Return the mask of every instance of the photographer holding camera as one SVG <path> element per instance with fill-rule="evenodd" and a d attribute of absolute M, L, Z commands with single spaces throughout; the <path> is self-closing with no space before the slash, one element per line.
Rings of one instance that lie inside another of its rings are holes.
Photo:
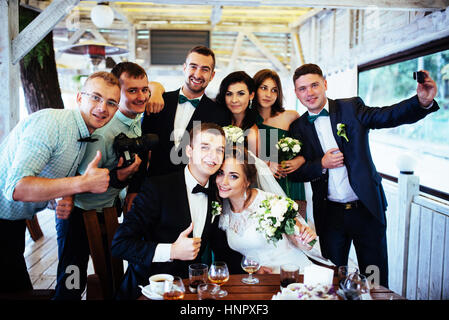
<path fill-rule="evenodd" d="M 67 220 L 56 218 L 56 225 L 58 240 L 58 254 L 59 260 L 58 265 L 56 291 L 54 299 L 67 299 L 80 300 L 86 284 L 88 260 L 90 251 L 83 218 L 83 212 L 96 209 L 99 214 L 105 208 L 115 206 L 120 191 L 127 186 L 132 175 L 138 171 L 141 160 L 138 154 L 132 155 L 132 163 L 123 156 L 119 156 L 113 146 L 117 136 L 123 132 L 121 141 L 125 141 L 122 145 L 125 149 L 131 147 L 131 151 L 135 150 L 134 145 L 142 146 L 141 150 L 148 146 L 145 136 L 141 138 L 141 116 L 150 97 L 149 85 L 147 75 L 144 69 L 135 63 L 123 62 L 116 65 L 111 72 L 118 78 L 121 85 L 121 94 L 119 107 L 113 119 L 104 127 L 94 132 L 91 137 L 97 140 L 88 144 L 84 157 L 78 169 L 78 174 L 83 174 L 92 158 L 94 158 L 97 150 L 101 151 L 102 157 L 98 164 L 98 167 L 110 169 L 110 183 L 106 192 L 100 194 L 84 193 L 64 198 L 59 202 L 56 210 L 59 216 L 72 212 Z M 66 284 L 66 278 L 71 275 L 66 273 L 66 268 L 71 265 L 78 266 L 80 277 L 80 289 L 67 289 Z"/>

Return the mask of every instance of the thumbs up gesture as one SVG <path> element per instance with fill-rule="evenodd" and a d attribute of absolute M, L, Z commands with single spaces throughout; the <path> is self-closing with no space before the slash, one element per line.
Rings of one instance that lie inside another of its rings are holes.
<path fill-rule="evenodd" d="M 192 233 L 193 229 L 193 223 L 191 223 L 189 227 L 180 233 L 176 241 L 172 244 L 171 248 L 170 257 L 173 261 L 175 259 L 182 260 L 194 260 L 198 254 L 201 246 L 201 238 L 189 238 L 188 236 Z"/>
<path fill-rule="evenodd" d="M 101 159 L 101 152 L 97 151 L 96 157 L 90 162 L 84 174 L 83 175 L 85 187 L 87 192 L 98 193 L 102 193 L 106 191 L 109 185 L 109 170 L 104 168 L 98 168 L 98 165 Z"/>

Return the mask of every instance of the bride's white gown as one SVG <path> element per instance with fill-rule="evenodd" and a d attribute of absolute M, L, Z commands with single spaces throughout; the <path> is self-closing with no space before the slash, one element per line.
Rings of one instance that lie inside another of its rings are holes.
<path fill-rule="evenodd" d="M 274 244 L 268 242 L 262 233 L 256 230 L 258 225 L 257 220 L 249 216 L 251 212 L 255 211 L 261 203 L 270 193 L 257 189 L 257 193 L 256 197 L 246 210 L 240 213 L 236 213 L 232 212 L 228 199 L 224 199 L 223 208 L 223 212 L 220 216 L 219 227 L 226 232 L 229 246 L 234 250 L 239 252 L 244 255 L 248 255 L 257 258 L 261 266 L 266 266 L 272 268 L 274 273 L 279 273 L 280 264 L 293 263 L 299 266 L 302 274 L 304 267 L 313 264 L 302 251 L 289 242 L 285 236 L 279 241 Z"/>

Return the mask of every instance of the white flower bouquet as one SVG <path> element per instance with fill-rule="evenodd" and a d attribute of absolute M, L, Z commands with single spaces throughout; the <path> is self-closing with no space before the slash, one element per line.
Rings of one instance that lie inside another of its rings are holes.
<path fill-rule="evenodd" d="M 244 141 L 244 131 L 240 128 L 236 126 L 230 125 L 223 127 L 223 128 L 226 138 L 226 143 L 229 144 L 242 144 Z"/>
<path fill-rule="evenodd" d="M 301 146 L 302 144 L 299 140 L 291 138 L 292 137 L 286 137 L 282 138 L 277 142 L 276 147 L 278 150 L 278 154 L 280 162 L 290 160 L 297 156 L 301 150 Z"/>
<path fill-rule="evenodd" d="M 293 235 L 297 229 L 295 219 L 298 214 L 298 204 L 290 198 L 274 195 L 269 195 L 266 199 L 262 201 L 258 209 L 250 215 L 258 220 L 258 225 L 257 230 L 263 233 L 268 242 L 276 243 L 277 241 L 281 240 L 284 234 Z M 309 245 L 313 246 L 317 240 L 312 240 Z"/>

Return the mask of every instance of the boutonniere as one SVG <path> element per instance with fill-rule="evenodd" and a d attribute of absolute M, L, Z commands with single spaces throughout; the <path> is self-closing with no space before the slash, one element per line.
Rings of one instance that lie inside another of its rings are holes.
<path fill-rule="evenodd" d="M 215 217 L 221 215 L 222 211 L 222 207 L 220 203 L 217 201 L 213 201 L 211 202 L 212 210 L 212 218 L 211 223 L 213 223 Z"/>
<path fill-rule="evenodd" d="M 349 140 L 346 134 L 346 129 L 345 131 L 346 126 L 345 124 L 339 123 L 337 125 L 337 135 L 344 138 L 348 143 L 349 141 Z"/>

